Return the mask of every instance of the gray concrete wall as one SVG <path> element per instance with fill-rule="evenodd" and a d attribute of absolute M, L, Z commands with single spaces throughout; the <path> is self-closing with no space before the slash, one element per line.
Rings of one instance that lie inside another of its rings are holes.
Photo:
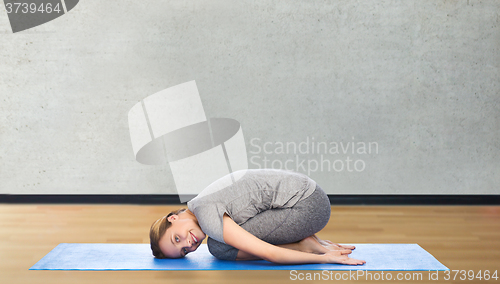
<path fill-rule="evenodd" d="M 242 124 L 251 168 L 270 166 L 278 167 L 289 159 L 288 168 L 307 173 L 331 194 L 498 194 L 500 185 L 499 108 L 500 29 L 499 25 L 500 1 L 456 0 L 358 1 L 108 1 L 83 0 L 68 14 L 40 26 L 13 35 L 3 6 L 0 12 L 0 193 L 15 194 L 173 194 L 175 189 L 169 166 L 145 166 L 135 161 L 128 131 L 127 112 L 140 100 L 162 89 L 196 79 L 207 117 L 232 117 Z M 281 150 L 280 145 L 302 145 L 301 151 Z M 313 142 L 329 148 L 318 152 Z M 372 142 L 371 152 L 359 148 Z"/>

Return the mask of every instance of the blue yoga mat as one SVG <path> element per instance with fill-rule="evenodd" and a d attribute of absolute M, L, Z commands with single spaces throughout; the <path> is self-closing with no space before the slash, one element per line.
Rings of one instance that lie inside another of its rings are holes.
<path fill-rule="evenodd" d="M 99 244 L 61 243 L 33 266 L 29 270 L 364 270 L 387 271 L 402 271 L 409 270 L 413 271 L 444 270 L 450 270 L 417 244 L 353 244 L 357 247 L 350 256 L 354 258 L 365 260 L 367 264 L 359 266 L 329 264 L 279 265 L 262 260 L 256 261 L 230 261 L 218 260 L 209 253 L 207 245 L 203 244 L 194 252 L 181 259 L 157 259 L 152 256 L 149 244 Z"/>

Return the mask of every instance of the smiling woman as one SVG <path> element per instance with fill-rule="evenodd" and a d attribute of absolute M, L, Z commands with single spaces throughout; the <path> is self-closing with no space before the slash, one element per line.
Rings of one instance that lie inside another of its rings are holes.
<path fill-rule="evenodd" d="M 188 209 L 180 209 L 171 213 L 159 219 L 152 225 L 150 232 L 151 248 L 154 256 L 158 258 L 176 258 L 183 257 L 188 253 L 197 249 L 205 237 L 205 235 L 199 226 L 195 216 Z"/>
<path fill-rule="evenodd" d="M 197 249 L 208 233 L 208 249 L 216 258 L 228 260 L 244 260 L 263 259 L 277 263 L 336 263 L 356 265 L 363 265 L 365 261 L 353 259 L 348 257 L 354 247 L 340 245 L 319 239 L 316 235 L 328 222 L 330 215 L 330 204 L 327 195 L 313 180 L 302 174 L 282 170 L 261 169 L 239 171 L 232 174 L 241 177 L 236 181 L 231 183 L 231 175 L 222 178 L 205 189 L 195 198 L 188 202 L 188 208 L 172 212 L 154 222 L 150 230 L 151 249 L 156 258 L 179 258 Z"/>
<path fill-rule="evenodd" d="M 204 239 L 205 235 L 198 224 L 195 216 L 188 209 L 180 214 L 173 214 L 164 219 L 172 224 L 170 227 L 158 242 L 161 253 L 162 251 L 166 257 L 173 258 L 183 257 L 190 252 L 195 251 Z"/>

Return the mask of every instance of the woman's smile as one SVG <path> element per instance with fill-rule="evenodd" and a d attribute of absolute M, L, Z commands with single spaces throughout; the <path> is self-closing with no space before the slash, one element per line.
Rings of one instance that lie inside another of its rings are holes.
<path fill-rule="evenodd" d="M 194 242 L 195 247 L 198 243 L 198 240 L 192 232 L 190 232 L 191 235 Z"/>

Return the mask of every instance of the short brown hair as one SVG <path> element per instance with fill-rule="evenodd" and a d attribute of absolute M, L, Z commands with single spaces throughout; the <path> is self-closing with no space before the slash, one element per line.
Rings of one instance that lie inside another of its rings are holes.
<path fill-rule="evenodd" d="M 162 238 L 166 231 L 172 224 L 172 223 L 166 219 L 172 215 L 177 215 L 187 210 L 183 208 L 178 210 L 170 212 L 169 214 L 160 218 L 153 223 L 150 229 L 150 239 L 151 249 L 153 254 L 156 258 L 161 259 L 167 258 L 160 249 L 159 244 L 160 239 Z"/>

